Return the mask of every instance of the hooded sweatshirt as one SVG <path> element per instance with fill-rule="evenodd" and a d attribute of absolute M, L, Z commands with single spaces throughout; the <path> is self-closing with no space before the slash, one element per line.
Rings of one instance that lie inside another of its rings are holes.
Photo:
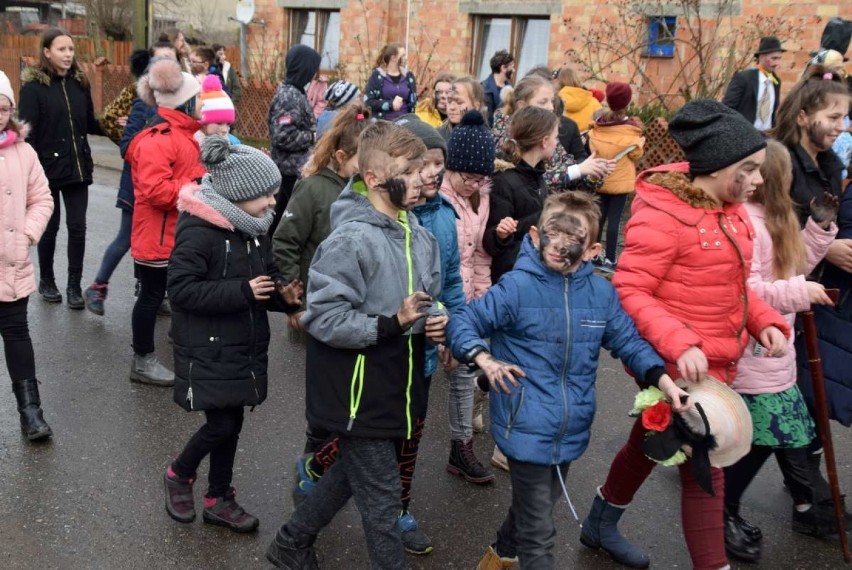
<path fill-rule="evenodd" d="M 601 104 L 590 91 L 579 87 L 573 87 L 565 86 L 558 93 L 565 106 L 564 116 L 575 121 L 581 133 L 588 130 L 593 119 L 593 115 L 595 111 L 601 108 Z"/>
<path fill-rule="evenodd" d="M 376 210 L 368 200 L 366 187 L 360 177 L 354 177 L 330 210 L 332 233 L 318 248 L 310 268 L 307 295 L 307 310 L 302 322 L 310 336 L 307 349 L 306 390 L 307 419 L 310 425 L 346 435 L 371 438 L 410 438 L 417 420 L 425 417 L 427 388 L 424 378 L 424 319 L 420 320 L 406 332 L 401 331 L 393 318 L 405 298 L 417 291 L 424 291 L 436 299 L 441 292 L 440 252 L 435 238 L 418 223 L 415 217 L 401 211 L 396 221 Z"/>
<path fill-rule="evenodd" d="M 296 45 L 288 53 L 286 59 L 286 78 L 278 87 L 269 107 L 268 116 L 268 125 L 271 147 L 271 157 L 278 166 L 282 176 L 294 177 L 298 175 L 301 166 L 305 163 L 315 138 L 316 120 L 311 106 L 305 94 L 305 87 L 311 80 L 319 69 L 321 57 L 315 50 L 303 45 Z"/>

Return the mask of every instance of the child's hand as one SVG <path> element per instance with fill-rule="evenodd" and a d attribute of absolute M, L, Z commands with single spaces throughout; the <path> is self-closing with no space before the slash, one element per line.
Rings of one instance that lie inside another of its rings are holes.
<path fill-rule="evenodd" d="M 814 197 L 810 202 L 811 217 L 822 229 L 826 230 L 830 229 L 832 223 L 836 220 L 839 209 L 839 198 L 829 192 L 825 192 L 821 203 Z"/>
<path fill-rule="evenodd" d="M 770 326 L 763 329 L 760 333 L 759 340 L 762 345 L 768 349 L 768 355 L 772 357 L 780 357 L 786 354 L 787 348 L 787 339 L 781 331 L 776 326 Z"/>
<path fill-rule="evenodd" d="M 517 220 L 510 217 L 504 217 L 498 224 L 496 228 L 496 233 L 499 238 L 504 240 L 509 236 L 513 234 L 517 229 Z"/>
<path fill-rule="evenodd" d="M 708 362 L 706 357 L 699 347 L 693 346 L 688 349 L 678 358 L 676 362 L 680 376 L 689 381 L 698 382 L 702 376 L 708 372 L 709 368 Z"/>
<path fill-rule="evenodd" d="M 427 338 L 435 344 L 440 344 L 446 341 L 446 325 L 448 321 L 448 316 L 444 314 L 445 315 L 435 315 L 427 317 L 425 325 L 425 333 Z"/>
<path fill-rule="evenodd" d="M 305 311 L 299 311 L 288 316 L 288 323 L 290 328 L 296 331 L 300 332 L 304 332 L 304 327 L 301 322 L 301 318 L 305 313 Z"/>
<path fill-rule="evenodd" d="M 409 328 L 415 321 L 426 316 L 432 303 L 432 297 L 423 291 L 418 291 L 404 299 L 400 307 L 397 312 L 397 316 L 400 326 L 405 330 Z"/>
<path fill-rule="evenodd" d="M 807 281 L 806 284 L 807 291 L 810 304 L 830 305 L 834 305 L 834 303 L 825 291 L 824 285 L 811 281 Z"/>
<path fill-rule="evenodd" d="M 602 179 L 609 175 L 615 167 L 616 161 L 596 157 L 596 153 L 593 152 L 586 160 L 579 164 L 580 171 L 583 176 L 591 176 L 598 179 Z"/>
<path fill-rule="evenodd" d="M 488 379 L 492 389 L 496 391 L 498 388 L 508 395 L 512 392 L 504 380 L 507 380 L 516 389 L 519 385 L 516 378 L 521 377 L 525 377 L 525 372 L 518 366 L 495 359 L 489 352 L 481 352 L 474 358 L 475 362 L 485 374 Z"/>
<path fill-rule="evenodd" d="M 256 301 L 268 301 L 272 292 L 275 288 L 275 285 L 270 276 L 258 276 L 248 282 L 250 286 Z"/>
<path fill-rule="evenodd" d="M 664 374 L 659 380 L 658 387 L 666 396 L 670 400 L 673 410 L 677 413 L 684 413 L 694 406 L 687 392 L 677 386 L 673 380 L 668 374 Z"/>
<path fill-rule="evenodd" d="M 125 128 L 128 121 L 128 117 L 126 116 L 120 116 L 122 117 L 118 117 L 116 121 L 118 125 Z"/>
<path fill-rule="evenodd" d="M 451 372 L 457 368 L 459 364 L 457 360 L 453 357 L 452 352 L 444 345 L 442 344 L 438 346 L 438 354 L 439 362 L 445 372 Z"/>
<path fill-rule="evenodd" d="M 301 303 L 301 298 L 304 292 L 304 284 L 299 279 L 295 279 L 288 284 L 286 284 L 280 280 L 275 283 L 275 287 L 278 292 L 286 303 L 290 305 L 297 305 Z"/>

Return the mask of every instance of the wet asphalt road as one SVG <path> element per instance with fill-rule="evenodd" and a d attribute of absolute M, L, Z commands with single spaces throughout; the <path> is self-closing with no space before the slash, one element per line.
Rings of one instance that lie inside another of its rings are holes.
<path fill-rule="evenodd" d="M 30 445 L 21 436 L 4 361 L 0 367 L 0 553 L 0 569 L 270 568 L 262 554 L 277 528 L 291 510 L 290 491 L 294 460 L 304 443 L 304 349 L 288 342 L 284 319 L 274 315 L 269 400 L 247 416 L 239 447 L 234 482 L 241 504 L 262 520 L 258 533 L 244 537 L 199 522 L 183 526 L 169 519 L 163 507 L 160 473 L 202 421 L 202 414 L 187 414 L 172 402 L 171 390 L 134 385 L 128 381 L 133 280 L 130 260 L 125 258 L 112 279 L 105 317 L 43 303 L 37 295 L 30 299 L 30 318 L 45 413 L 56 435 L 50 444 Z M 429 416 L 417 471 L 412 511 L 436 544 L 432 555 L 408 558 L 412 569 L 474 568 L 506 512 L 510 496 L 509 475 L 500 472 L 494 485 L 476 488 L 444 472 L 448 448 L 445 378 L 438 375 L 433 383 Z M 789 530 L 789 499 L 783 490 L 777 467 L 770 463 L 749 490 L 743 514 L 762 528 L 766 538 L 762 568 L 839 568 L 843 564 L 835 544 L 796 535 Z M 572 466 L 567 486 L 581 518 L 585 516 L 596 486 L 601 484 L 611 460 L 627 436 L 631 421 L 627 416 L 636 387 L 608 355 L 603 358 L 599 376 L 598 411 L 591 444 L 585 455 Z M 688 568 L 690 564 L 680 530 L 676 470 L 660 467 L 654 472 L 623 519 L 622 530 L 648 550 L 655 568 Z M 91 191 L 85 282 L 91 282 L 104 249 L 118 228 L 119 212 L 114 206 L 118 172 L 98 168 Z M 350 503 L 316 542 L 323 569 L 369 568 L 357 511 Z M 578 528 L 565 504 L 558 507 L 557 568 L 617 568 L 606 557 L 579 546 Z M 842 485 L 852 488 L 852 431 L 834 428 Z M 168 363 L 172 355 L 165 337 L 169 320 L 159 319 L 157 334 L 159 355 Z M 488 434 L 477 435 L 476 448 L 482 458 L 489 458 L 493 443 Z M 64 227 L 57 255 L 57 275 L 64 276 Z M 207 462 L 201 468 L 195 498 L 200 502 Z"/>

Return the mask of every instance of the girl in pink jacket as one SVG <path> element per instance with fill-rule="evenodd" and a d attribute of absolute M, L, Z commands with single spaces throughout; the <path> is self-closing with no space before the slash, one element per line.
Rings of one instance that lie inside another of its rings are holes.
<path fill-rule="evenodd" d="M 491 285 L 491 257 L 484 249 L 483 238 L 490 211 L 489 191 L 494 168 L 495 148 L 492 135 L 479 111 L 468 111 L 452 131 L 447 143 L 446 170 L 441 187 L 441 193 L 456 210 L 461 273 L 466 301 L 481 297 Z M 450 383 L 448 409 L 451 437 L 451 450 L 446 470 L 474 484 L 488 484 L 494 480 L 494 475 L 477 459 L 473 449 L 473 415 L 475 374 L 466 366 L 460 366 L 449 374 Z"/>
<path fill-rule="evenodd" d="M 796 382 L 796 356 L 792 329 L 796 313 L 810 309 L 811 304 L 832 304 L 821 284 L 805 279 L 824 256 L 838 231 L 834 221 L 837 214 L 837 203 L 826 200 L 826 206 L 811 205 L 812 214 L 801 232 L 790 193 L 792 170 L 790 155 L 781 143 L 770 139 L 761 172 L 764 182 L 745 205 L 756 233 L 749 285 L 759 296 L 785 317 L 791 329 L 786 355 L 776 358 L 766 358 L 765 349 L 752 336 L 739 364 L 733 388 L 742 395 L 752 414 L 754 432 L 752 450 L 736 464 L 725 469 L 725 541 L 728 555 L 749 562 L 757 562 L 761 554 L 761 531 L 740 517 L 740 500 L 746 489 L 770 455 L 775 454 L 794 502 L 793 530 L 810 534 L 809 530 L 831 525 L 832 515 L 829 508 L 814 503 L 813 487 L 809 475 L 807 447 L 815 436 L 814 424 Z"/>
<path fill-rule="evenodd" d="M 0 334 L 3 340 L 7 366 L 17 403 L 22 432 L 31 441 L 45 439 L 53 434 L 43 417 L 36 376 L 33 347 L 28 328 L 27 309 L 28 298 L 35 290 L 34 272 L 29 249 L 39 241 L 53 212 L 53 202 L 46 177 L 34 149 L 25 142 L 27 128 L 13 117 L 15 110 L 15 97 L 8 77 L 0 70 L 0 226 L 4 231 L 0 232 Z"/>

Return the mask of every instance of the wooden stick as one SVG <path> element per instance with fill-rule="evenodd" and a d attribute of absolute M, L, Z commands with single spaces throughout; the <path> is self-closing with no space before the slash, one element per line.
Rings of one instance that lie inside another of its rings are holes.
<path fill-rule="evenodd" d="M 801 313 L 803 319 L 805 338 L 811 375 L 815 406 L 817 414 L 817 424 L 825 456 L 826 467 L 828 475 L 837 526 L 843 558 L 846 563 L 852 562 L 852 555 L 849 548 L 844 510 L 836 467 L 836 463 L 831 432 L 828 405 L 818 344 L 817 330 L 813 310 Z"/>

